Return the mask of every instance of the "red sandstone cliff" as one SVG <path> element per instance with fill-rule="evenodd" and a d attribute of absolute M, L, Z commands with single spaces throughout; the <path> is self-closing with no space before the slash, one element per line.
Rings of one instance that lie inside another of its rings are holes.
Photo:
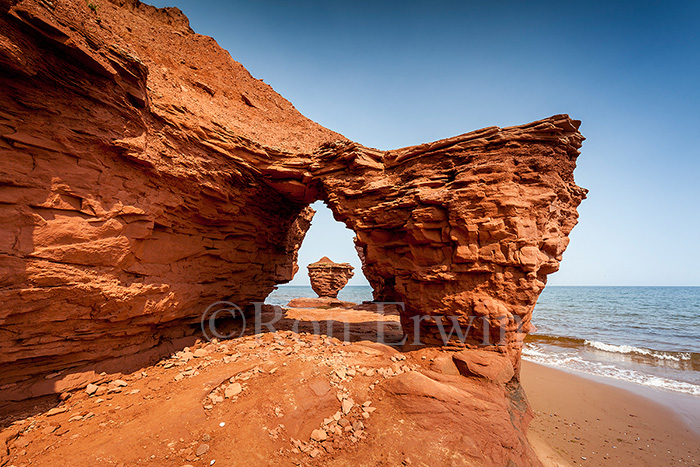
<path fill-rule="evenodd" d="M 276 285 L 290 280 L 298 268 L 295 257 L 313 214 L 308 203 L 323 198 L 340 220 L 357 233 L 356 244 L 377 300 L 404 302 L 401 322 L 410 344 L 416 335 L 420 342 L 464 348 L 482 347 L 507 355 L 517 380 L 520 346 L 535 303 L 548 274 L 557 270 L 585 191 L 574 184 L 573 172 L 582 140 L 578 122 L 563 114 L 510 129 L 493 127 L 428 144 L 385 152 L 366 148 L 308 120 L 268 86 L 255 79 L 211 38 L 194 34 L 178 9 L 157 9 L 132 0 L 101 2 L 96 12 L 81 0 L 2 0 L 0 4 L 0 206 L 2 220 L 0 262 L 0 379 L 1 399 L 9 400 L 56 392 L 83 384 L 97 372 L 127 369 L 130 356 L 154 357 L 171 349 L 173 340 L 196 333 L 202 311 L 213 302 L 226 299 L 243 306 L 264 299 Z M 62 375 L 49 381 L 43 376 L 57 372 Z"/>
<path fill-rule="evenodd" d="M 264 299 L 274 285 L 290 280 L 296 270 L 296 252 L 310 221 L 309 202 L 324 198 L 339 219 L 357 232 L 357 244 L 376 299 L 405 302 L 402 324 L 410 337 L 418 324 L 423 342 L 440 344 L 440 324 L 448 334 L 456 323 L 466 325 L 479 318 L 457 346 L 483 346 L 485 342 L 509 354 L 517 367 L 520 341 L 547 274 L 556 271 L 585 192 L 574 184 L 572 173 L 582 140 L 577 123 L 564 115 L 509 129 L 493 127 L 429 144 L 387 152 L 365 148 L 302 117 L 292 105 L 230 58 L 211 38 L 194 34 L 178 9 L 159 10 L 135 1 L 104 2 L 96 12 L 80 1 L 55 3 L 29 0 L 2 4 L 0 145 L 3 230 L 0 363 L 13 365 L 0 376 L 0 385 L 19 382 L 37 374 L 154 349 L 163 339 L 184 336 L 208 303 L 226 298 L 242 305 Z"/>
<path fill-rule="evenodd" d="M 37 374 L 154 349 L 162 340 L 192 333 L 185 325 L 196 322 L 207 304 L 229 297 L 240 303 L 263 300 L 276 284 L 290 280 L 295 270 L 296 251 L 313 215 L 307 206 L 288 199 L 267 186 L 258 166 L 315 149 L 325 141 L 343 138 L 301 116 L 290 103 L 252 76 L 211 38 L 192 33 L 187 20 L 177 9 L 160 10 L 137 2 L 101 2 L 96 14 L 82 1 L 52 3 L 35 1 L 4 3 L 0 23 L 0 206 L 2 210 L 0 346 L 0 387 Z M 36 387 L 38 393 L 52 388 Z"/>

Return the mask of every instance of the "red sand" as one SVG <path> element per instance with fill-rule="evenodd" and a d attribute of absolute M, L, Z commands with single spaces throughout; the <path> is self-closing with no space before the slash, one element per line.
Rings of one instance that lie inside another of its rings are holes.
<path fill-rule="evenodd" d="M 522 368 L 522 383 L 536 416 L 530 426 L 528 436 L 533 446 L 545 465 L 575 465 L 668 466 L 677 465 L 698 466 L 700 462 L 700 434 L 694 432 L 680 416 L 668 407 L 626 390 L 548 367 L 524 361 Z"/>

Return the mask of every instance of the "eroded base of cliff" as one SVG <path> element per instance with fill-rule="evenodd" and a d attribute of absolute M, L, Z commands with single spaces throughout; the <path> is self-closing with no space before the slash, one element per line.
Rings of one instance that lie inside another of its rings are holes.
<path fill-rule="evenodd" d="M 426 347 L 404 352 L 389 343 L 402 340 L 398 316 L 363 310 L 335 309 L 287 309 L 273 331 L 268 328 L 212 343 L 203 340 L 132 374 L 103 375 L 103 382 L 74 392 L 61 394 L 60 402 L 5 421 L 0 437 L 0 465 L 58 465 L 71 458 L 73 466 L 112 465 L 195 465 L 372 465 L 539 465 L 524 435 L 531 414 L 518 383 L 501 384 L 481 377 L 463 377 L 453 362 L 455 353 Z M 237 334 L 237 323 L 232 323 L 227 332 Z M 269 309 L 263 322 L 270 322 L 274 315 Z M 324 329 L 313 328 L 323 319 Z"/>

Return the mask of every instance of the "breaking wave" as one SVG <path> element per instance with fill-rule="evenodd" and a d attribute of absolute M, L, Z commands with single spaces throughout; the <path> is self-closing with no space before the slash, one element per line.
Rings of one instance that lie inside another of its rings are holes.
<path fill-rule="evenodd" d="M 692 356 L 692 352 L 672 352 L 658 351 L 627 345 L 618 345 L 608 344 L 596 341 L 585 340 L 584 345 L 588 346 L 601 351 L 613 353 L 642 355 L 662 360 L 683 361 L 691 360 Z"/>
<path fill-rule="evenodd" d="M 617 379 L 647 386 L 684 393 L 700 397 L 700 385 L 685 381 L 681 381 L 664 376 L 652 374 L 645 371 L 623 367 L 614 364 L 590 360 L 581 356 L 578 350 L 572 349 L 565 351 L 550 352 L 545 346 L 529 343 L 524 346 L 522 354 L 524 359 L 532 362 L 593 375 Z M 623 348 L 631 346 L 613 346 L 613 353 L 630 353 L 634 354 L 637 352 L 628 352 Z M 607 348 L 601 350 L 608 352 Z M 643 352 L 643 356 L 649 356 Z M 697 355 L 692 354 L 689 358 Z M 645 351 L 649 349 L 638 349 Z M 603 343 L 603 347 L 608 345 Z"/>

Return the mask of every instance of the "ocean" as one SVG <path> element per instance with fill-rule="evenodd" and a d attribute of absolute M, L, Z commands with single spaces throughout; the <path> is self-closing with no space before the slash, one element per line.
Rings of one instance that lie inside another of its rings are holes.
<path fill-rule="evenodd" d="M 288 302 L 294 298 L 304 297 L 311 298 L 317 297 L 317 295 L 310 286 L 284 286 L 278 286 L 278 289 L 272 292 L 266 299 L 265 303 L 273 305 L 286 306 Z M 372 290 L 371 286 L 346 286 L 338 293 L 338 300 L 353 302 L 358 304 L 364 301 L 373 301 Z"/>
<path fill-rule="evenodd" d="M 571 371 L 620 380 L 665 390 L 700 396 L 700 287 L 578 287 L 548 286 L 541 294 L 533 314 L 533 323 L 537 329 L 528 336 L 523 352 L 523 359 Z M 266 303 L 284 306 L 294 297 L 316 297 L 311 287 L 281 286 L 267 298 Z M 367 286 L 348 286 L 339 292 L 339 299 L 357 303 L 372 300 L 371 288 Z"/>

